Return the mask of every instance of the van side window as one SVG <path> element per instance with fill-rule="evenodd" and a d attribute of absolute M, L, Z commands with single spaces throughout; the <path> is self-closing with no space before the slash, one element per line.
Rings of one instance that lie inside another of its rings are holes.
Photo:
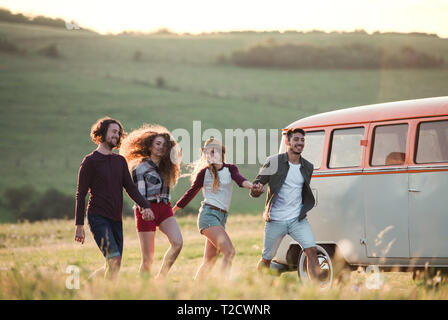
<path fill-rule="evenodd" d="M 370 166 L 404 165 L 406 154 L 406 146 L 408 130 L 408 124 L 398 124 L 396 125 L 387 125 L 374 127 L 373 138 Z"/>
<path fill-rule="evenodd" d="M 417 144 L 416 156 L 415 163 L 448 162 L 448 121 L 437 121 L 433 122 L 421 122 L 418 127 Z"/>
<path fill-rule="evenodd" d="M 340 129 L 334 130 L 332 134 L 330 151 L 329 168 L 357 167 L 361 165 L 362 155 L 362 147 L 360 143 L 364 136 L 364 127 L 357 127 L 359 128 Z"/>
<path fill-rule="evenodd" d="M 306 132 L 305 141 L 305 147 L 303 152 L 303 156 L 314 165 L 315 170 L 320 168 L 321 166 L 323 152 L 325 132 L 323 131 L 315 131 L 313 132 Z"/>

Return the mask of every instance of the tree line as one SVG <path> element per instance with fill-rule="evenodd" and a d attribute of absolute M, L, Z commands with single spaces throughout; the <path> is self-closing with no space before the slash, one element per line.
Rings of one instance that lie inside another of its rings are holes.
<path fill-rule="evenodd" d="M 0 21 L 14 23 L 18 23 L 31 24 L 48 26 L 55 27 L 65 27 L 65 21 L 58 18 L 56 19 L 43 16 L 37 16 L 33 18 L 28 17 L 20 13 L 14 14 L 8 10 L 0 8 Z"/>
<path fill-rule="evenodd" d="M 32 184 L 27 184 L 22 186 L 7 188 L 0 199 L 0 207 L 4 210 L 8 211 L 11 215 L 13 220 L 19 222 L 27 221 L 32 222 L 50 219 L 74 219 L 76 201 L 74 195 L 68 195 L 54 188 L 50 188 L 45 191 L 38 191 Z M 134 214 L 132 207 L 133 203 L 126 194 L 123 198 L 123 216 L 133 216 Z M 188 206 L 178 213 L 180 216 L 197 213 L 197 209 Z M 86 209 L 87 205 L 88 196 L 86 202 Z"/>
<path fill-rule="evenodd" d="M 278 43 L 274 41 L 270 41 L 254 45 L 246 49 L 234 51 L 231 56 L 230 62 L 238 66 L 268 68 L 309 69 L 368 69 L 391 68 L 437 68 L 445 66 L 444 58 L 421 52 L 409 46 L 404 46 L 395 51 L 387 50 L 370 45 L 355 43 L 348 45 L 338 45 L 322 47 L 306 44 Z"/>

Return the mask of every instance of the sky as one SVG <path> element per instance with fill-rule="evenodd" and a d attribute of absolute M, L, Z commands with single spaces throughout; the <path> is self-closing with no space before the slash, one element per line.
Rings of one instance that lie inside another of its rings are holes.
<path fill-rule="evenodd" d="M 117 33 L 127 30 L 149 32 L 162 28 L 166 28 L 179 33 L 194 33 L 221 31 L 254 30 L 277 30 L 281 31 L 290 30 L 308 31 L 312 30 L 335 31 L 352 31 L 358 29 L 363 29 L 370 33 L 375 31 L 388 32 L 420 32 L 435 33 L 444 38 L 448 38 L 448 0 L 280 0 L 156 0 L 128 0 L 124 1 L 94 0 L 0 0 L 0 7 L 8 9 L 15 13 L 22 13 L 30 15 L 42 15 L 61 18 L 68 21 L 74 20 L 81 26 L 102 33 Z"/>

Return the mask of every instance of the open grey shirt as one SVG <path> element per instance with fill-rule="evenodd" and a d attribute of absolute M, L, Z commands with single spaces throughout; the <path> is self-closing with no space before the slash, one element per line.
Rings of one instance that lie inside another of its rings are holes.
<path fill-rule="evenodd" d="M 254 184 L 257 183 L 268 184 L 267 196 L 263 215 L 266 221 L 270 221 L 270 214 L 271 208 L 286 178 L 289 168 L 288 155 L 286 152 L 269 157 L 266 161 L 253 182 Z M 299 221 L 303 219 L 307 216 L 307 212 L 313 208 L 315 203 L 315 199 L 310 187 L 310 183 L 313 171 L 313 164 L 302 157 L 301 156 L 300 161 L 301 166 L 300 170 L 305 181 L 304 182 L 302 190 L 302 203 L 303 205 L 298 218 Z M 251 193 L 251 197 L 256 197 L 252 192 Z"/>

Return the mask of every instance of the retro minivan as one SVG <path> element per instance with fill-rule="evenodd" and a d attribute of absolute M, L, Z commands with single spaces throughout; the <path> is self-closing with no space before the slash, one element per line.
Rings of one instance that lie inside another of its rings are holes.
<path fill-rule="evenodd" d="M 382 270 L 415 271 L 427 267 L 444 271 L 448 269 L 448 97 L 430 98 L 386 103 L 350 108 L 318 114 L 295 121 L 284 129 L 299 127 L 306 131 L 305 148 L 302 156 L 314 164 L 314 169 L 311 182 L 311 187 L 316 200 L 315 206 L 307 215 L 315 235 L 321 267 L 328 270 L 328 284 L 333 281 L 335 274 L 335 261 L 336 255 L 342 259 L 344 267 L 355 269 L 361 267 L 375 266 Z M 288 236 L 284 236 L 273 262 L 274 267 L 283 270 L 297 270 L 299 277 L 306 277 L 306 257 L 302 252 L 300 245 Z M 283 134 L 279 152 L 286 152 Z"/>

